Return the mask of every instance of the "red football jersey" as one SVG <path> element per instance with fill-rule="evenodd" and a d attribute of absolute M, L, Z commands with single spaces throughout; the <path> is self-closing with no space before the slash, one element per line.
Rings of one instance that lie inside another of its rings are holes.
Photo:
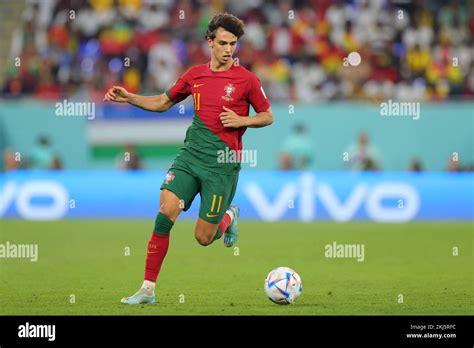
<path fill-rule="evenodd" d="M 245 68 L 235 63 L 227 71 L 211 71 L 209 63 L 193 67 L 183 74 L 166 93 L 173 102 L 178 103 L 193 94 L 195 115 L 208 129 L 214 133 L 231 149 L 235 151 L 242 150 L 242 136 L 247 128 L 225 128 L 221 122 L 219 114 L 224 111 L 223 106 L 227 107 L 240 116 L 245 117 L 249 116 L 249 106 L 251 105 L 257 113 L 265 111 L 271 106 L 266 97 L 259 79 L 252 73 Z"/>

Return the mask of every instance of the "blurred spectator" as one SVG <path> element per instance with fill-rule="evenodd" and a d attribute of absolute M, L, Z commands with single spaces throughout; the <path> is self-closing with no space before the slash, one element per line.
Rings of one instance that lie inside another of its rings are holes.
<path fill-rule="evenodd" d="M 451 156 L 450 157 L 448 162 L 448 166 L 447 171 L 450 172 L 469 172 L 474 171 L 474 165 L 462 165 L 462 164 L 458 159 Z"/>
<path fill-rule="evenodd" d="M 162 35 L 160 41 L 151 47 L 148 56 L 148 72 L 152 78 L 153 86 L 156 90 L 165 90 L 173 84 L 177 78 L 181 65 L 176 55 L 176 52 L 170 37 L 167 35 Z"/>
<path fill-rule="evenodd" d="M 63 169 L 62 163 L 59 157 L 58 156 L 54 156 L 50 169 L 57 170 Z"/>
<path fill-rule="evenodd" d="M 438 22 L 443 25 L 447 25 L 449 26 L 453 25 L 456 19 L 464 25 L 467 23 L 470 14 L 470 12 L 472 16 L 472 12 L 468 11 L 467 10 L 465 5 L 466 1 L 463 2 L 464 6 L 461 5 L 459 0 L 451 0 L 445 5 L 441 8 L 438 14 Z"/>
<path fill-rule="evenodd" d="M 16 155 L 14 151 L 11 149 L 5 149 L 4 154 L 4 171 L 12 171 L 16 170 L 20 168 L 20 161 L 17 161 Z"/>
<path fill-rule="evenodd" d="M 294 128 L 292 133 L 284 142 L 281 150 L 279 159 L 280 165 L 280 169 L 284 170 L 297 169 L 306 169 L 311 164 L 313 152 L 312 149 L 311 139 L 308 135 L 305 126 L 302 124 L 297 124 Z"/>
<path fill-rule="evenodd" d="M 412 24 L 403 32 L 402 37 L 402 42 L 406 45 L 407 49 L 411 49 L 415 46 L 418 46 L 421 51 L 428 50 L 430 46 L 433 41 L 434 35 L 434 28 L 430 26 L 423 22 L 421 16 L 416 13 L 411 15 Z"/>
<path fill-rule="evenodd" d="M 373 146 L 369 144 L 369 140 L 368 135 L 364 132 L 359 132 L 357 143 L 351 145 L 347 151 L 348 155 L 348 164 L 350 169 L 357 170 L 380 170 L 379 159 L 379 151 Z"/>
<path fill-rule="evenodd" d="M 31 169 L 61 169 L 60 161 L 58 156 L 55 153 L 51 145 L 48 137 L 44 135 L 40 135 L 38 139 L 36 144 L 31 151 L 30 158 L 30 165 Z"/>
<path fill-rule="evenodd" d="M 381 169 L 377 166 L 377 165 L 375 161 L 374 162 L 372 158 L 366 158 L 363 163 L 362 170 L 365 171 L 377 171 Z"/>
<path fill-rule="evenodd" d="M 448 172 L 456 172 L 460 171 L 459 161 L 456 160 L 451 157 L 448 162 Z"/>
<path fill-rule="evenodd" d="M 319 64 L 311 64 L 316 57 L 307 56 L 302 58 L 300 62 L 296 63 L 293 70 L 293 76 L 296 94 L 299 96 L 299 100 L 306 103 L 315 102 L 328 99 L 327 97 L 321 89 L 327 78 L 326 74 Z"/>
<path fill-rule="evenodd" d="M 427 49 L 422 49 L 419 44 L 415 44 L 414 47 L 410 48 L 407 54 L 406 61 L 408 67 L 413 77 L 418 77 L 423 76 L 427 67 L 430 62 L 431 58 L 430 53 Z"/>
<path fill-rule="evenodd" d="M 419 159 L 415 159 L 410 163 L 409 170 L 409 171 L 414 172 L 422 172 L 423 170 L 423 166 L 420 160 Z"/>
<path fill-rule="evenodd" d="M 169 16 L 168 9 L 171 4 L 171 1 L 161 1 L 156 3 L 148 2 L 144 2 L 143 5 L 144 7 L 140 14 L 139 21 L 142 27 L 147 31 L 151 31 L 166 27 L 169 23 L 170 19 Z"/>
<path fill-rule="evenodd" d="M 124 170 L 138 170 L 142 169 L 141 160 L 141 159 L 137 151 L 137 149 L 135 145 L 131 144 L 127 144 L 124 149 L 124 153 L 119 155 L 118 160 L 118 168 Z"/>

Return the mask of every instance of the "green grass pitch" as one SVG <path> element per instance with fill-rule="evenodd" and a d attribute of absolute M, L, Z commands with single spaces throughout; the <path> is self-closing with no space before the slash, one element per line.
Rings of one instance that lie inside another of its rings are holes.
<path fill-rule="evenodd" d="M 0 315 L 470 315 L 474 315 L 473 294 L 473 231 L 471 223 L 439 223 L 419 222 L 406 224 L 342 223 L 319 222 L 313 223 L 279 222 L 273 223 L 241 221 L 239 225 L 241 235 L 236 247 L 224 248 L 222 239 L 207 247 L 200 246 L 194 239 L 194 223 L 190 221 L 177 221 L 172 232 L 170 246 L 157 285 L 157 305 L 131 306 L 119 304 L 121 297 L 133 294 L 142 283 L 146 248 L 153 221 L 132 220 L 116 221 L 84 220 L 68 220 L 56 222 L 37 222 L 6 220 L 0 222 L 0 243 L 38 244 L 39 260 L 0 258 Z M 293 306 L 278 306 L 268 301 L 263 291 L 263 283 L 268 271 L 279 266 L 287 266 L 296 270 L 303 279 L 303 293 Z M 331 259 L 324 256 L 324 246 L 333 242 L 365 244 L 365 261 L 359 262 L 354 259 Z"/>

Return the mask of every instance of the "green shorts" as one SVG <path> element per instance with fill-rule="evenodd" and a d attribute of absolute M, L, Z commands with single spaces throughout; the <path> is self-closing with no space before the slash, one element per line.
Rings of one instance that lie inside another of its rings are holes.
<path fill-rule="evenodd" d="M 206 170 L 195 165 L 192 165 L 178 158 L 175 161 L 169 170 L 163 183 L 160 188 L 169 190 L 175 193 L 182 202 L 184 211 L 188 210 L 197 194 L 200 193 L 201 201 L 199 212 L 199 217 L 210 223 L 218 224 L 221 220 L 231 203 L 236 191 L 238 180 L 238 173 L 230 175 L 217 174 Z"/>

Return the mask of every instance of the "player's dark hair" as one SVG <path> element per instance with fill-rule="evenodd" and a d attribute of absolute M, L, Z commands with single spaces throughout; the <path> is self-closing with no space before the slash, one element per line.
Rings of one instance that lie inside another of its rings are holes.
<path fill-rule="evenodd" d="M 210 39 L 213 40 L 216 36 L 216 32 L 219 27 L 221 27 L 227 31 L 228 31 L 235 35 L 239 39 L 244 33 L 244 24 L 242 20 L 231 14 L 223 12 L 225 13 L 220 13 L 213 16 L 208 25 L 208 28 L 206 34 L 206 39 Z"/>

